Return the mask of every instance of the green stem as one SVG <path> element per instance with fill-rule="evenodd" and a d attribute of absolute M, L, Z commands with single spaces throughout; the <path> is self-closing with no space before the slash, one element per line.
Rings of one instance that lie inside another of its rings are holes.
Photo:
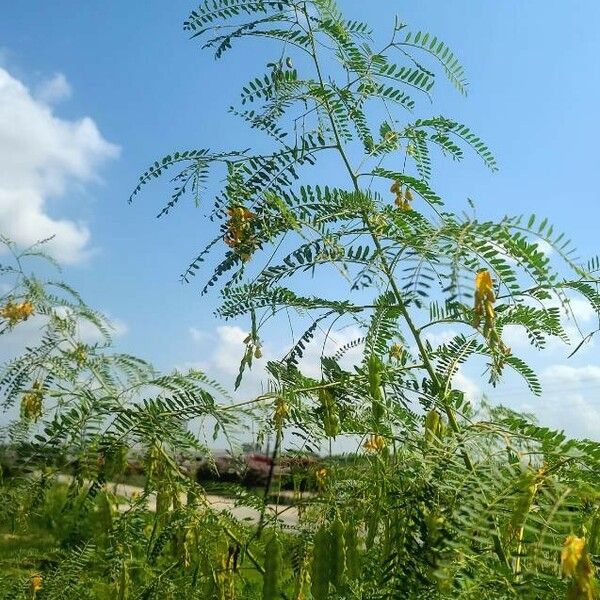
<path fill-rule="evenodd" d="M 451 429 L 456 435 L 460 435 L 460 428 L 453 409 L 448 401 L 439 376 L 435 370 L 417 328 L 411 318 L 401 293 L 396 283 L 377 235 L 373 230 L 369 222 L 368 215 L 364 212 L 363 220 L 376 247 L 381 264 L 382 270 L 388 279 L 402 315 L 417 346 L 425 367 L 438 394 L 440 402 L 447 416 Z M 325 93 L 323 102 L 327 112 L 336 144 L 335 145 L 348 172 L 356 192 L 360 192 L 357 175 L 354 171 L 341 141 L 328 99 Z M 316 51 L 315 38 L 307 8 L 304 3 L 304 9 L 311 46 L 311 54 L 321 88 L 325 91 L 325 85 Z M 498 529 L 496 524 L 496 531 L 492 536 L 494 549 L 499 559 L 504 565 L 509 566 L 509 562 L 502 545 Z M 468 470 L 475 473 L 474 465 L 463 443 L 459 440 L 463 460 Z"/>

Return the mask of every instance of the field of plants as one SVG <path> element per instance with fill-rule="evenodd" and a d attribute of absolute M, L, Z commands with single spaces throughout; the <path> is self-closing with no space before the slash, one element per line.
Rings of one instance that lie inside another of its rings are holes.
<path fill-rule="evenodd" d="M 200 370 L 160 372 L 143 359 L 115 350 L 110 321 L 60 277 L 43 243 L 23 249 L 3 236 L 0 269 L 0 339 L 37 318 L 40 339 L 0 367 L 0 396 L 7 418 L 0 430 L 0 600 L 126 600 L 529 599 L 592 600 L 599 597 L 596 572 L 600 562 L 600 442 L 568 437 L 507 408 L 470 402 L 454 384 L 457 371 L 466 363 L 476 365 L 493 386 L 501 386 L 506 371 L 517 372 L 534 396 L 543 393 L 538 374 L 503 342 L 503 328 L 518 325 L 533 348 L 543 352 L 549 339 L 568 341 L 564 320 L 575 297 L 600 317 L 600 260 L 580 260 L 568 238 L 541 216 L 523 214 L 486 221 L 472 205 L 453 213 L 430 185 L 434 162 L 479 155 L 483 168 L 497 169 L 492 151 L 468 126 L 441 115 L 414 119 L 413 109 L 433 97 L 438 79 L 447 78 L 461 95 L 468 85 L 460 62 L 443 40 L 396 20 L 386 32 L 371 32 L 370 24 L 346 19 L 333 0 L 206 0 L 183 24 L 191 43 L 227 61 L 227 50 L 250 39 L 269 48 L 273 58 L 264 71 L 240 81 L 241 93 L 231 111 L 255 132 L 256 149 L 198 148 L 172 151 L 147 168 L 130 196 L 132 228 L 137 204 L 155 179 L 171 179 L 172 193 L 158 210 L 162 219 L 191 198 L 208 215 L 199 230 L 205 240 L 181 279 L 218 299 L 217 319 L 243 321 L 249 332 L 235 385 L 239 388 L 250 370 L 265 369 L 265 393 L 235 401 L 226 386 Z M 223 467 L 197 435 L 199 427 L 226 441 L 234 458 L 252 427 L 261 453 L 250 458 L 264 466 L 260 476 Z M 305 373 L 303 357 L 322 337 L 351 324 L 363 333 L 333 354 L 320 350 L 320 377 Z M 295 341 L 277 360 L 263 360 L 263 337 L 285 324 L 294 323 Z M 436 342 L 432 334 L 451 323 L 455 336 Z M 336 166 L 334 182 L 326 180 L 323 159 Z M 100 341 L 86 342 L 81 330 L 95 330 Z M 322 285 L 323 278 L 339 281 L 339 287 Z M 205 194 L 206 185 L 219 186 L 215 195 Z M 201 460 L 203 476 L 189 464 Z"/>

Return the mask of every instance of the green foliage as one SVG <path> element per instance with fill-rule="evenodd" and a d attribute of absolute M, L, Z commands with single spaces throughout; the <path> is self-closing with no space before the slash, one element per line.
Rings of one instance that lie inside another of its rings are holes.
<path fill-rule="evenodd" d="M 2 525 L 15 531 L 34 525 L 51 534 L 55 549 L 29 561 L 44 572 L 44 595 L 71 598 L 292 598 L 451 598 L 466 599 L 594 597 L 594 573 L 598 560 L 600 444 L 591 440 L 571 440 L 503 407 L 473 406 L 454 383 L 462 365 L 481 367 L 492 385 L 499 385 L 508 367 L 520 374 L 533 395 L 543 393 L 536 372 L 502 342 L 505 327 L 519 326 L 533 347 L 542 350 L 550 338 L 570 342 L 562 317 L 573 298 L 584 298 L 600 316 L 598 258 L 582 263 L 569 240 L 544 219 L 520 216 L 491 221 L 451 210 L 431 185 L 436 150 L 458 162 L 471 149 L 492 172 L 498 166 L 488 146 L 465 125 L 443 116 L 413 119 L 417 99 L 433 97 L 439 66 L 459 93 L 467 91 L 464 70 L 447 45 L 429 32 L 410 32 L 396 20 L 388 43 L 377 45 L 367 24 L 345 19 L 333 0 L 207 0 L 190 15 L 183 28 L 219 58 L 247 37 L 266 38 L 275 50 L 265 73 L 250 77 L 232 111 L 273 144 L 269 151 L 199 149 L 174 152 L 155 162 L 140 178 L 130 201 L 152 180 L 170 173 L 175 187 L 159 215 L 167 214 L 188 195 L 206 205 L 205 191 L 222 182 L 210 206 L 207 241 L 182 276 L 191 282 L 206 261 L 213 264 L 201 292 L 219 291 L 218 318 L 249 320 L 249 331 L 236 384 L 261 360 L 264 328 L 289 323 L 300 332 L 284 355 L 267 362 L 268 392 L 235 405 L 221 386 L 199 372 L 160 374 L 144 361 L 112 350 L 108 323 L 67 286 L 28 275 L 23 265 L 39 248 L 20 252 L 6 241 L 13 260 L 0 271 L 12 282 L 2 299 L 1 333 L 8 333 L 28 317 L 41 319 L 41 339 L 1 369 L 0 386 L 7 408 L 21 402 L 21 416 L 5 430 L 19 475 L 0 487 L 8 511 Z M 205 450 L 188 424 L 206 420 L 230 439 L 251 419 L 262 436 L 275 435 L 274 460 L 291 447 L 318 451 L 340 437 L 356 449 L 349 455 L 309 469 L 318 493 L 306 495 L 296 488 L 297 521 L 284 526 L 266 500 L 282 483 L 272 467 L 263 496 L 235 488 L 236 503 L 255 511 L 256 522 L 244 522 L 212 507 L 203 489 L 182 470 L 177 453 Z M 126 466 L 123 457 L 133 447 L 143 454 L 146 483 L 140 497 L 119 510 L 109 487 Z M 560 555 L 568 535 L 585 540 L 574 570 L 560 569 Z M 334 182 L 316 167 L 323 155 L 338 157 L 340 169 Z M 328 342 L 339 329 L 359 330 L 357 337 L 331 352 Z M 348 289 L 341 300 L 318 288 L 336 276 Z M 10 598 L 27 597 L 27 573 L 6 586 Z M 100 342 L 88 343 L 77 332 L 82 321 L 97 328 Z M 317 349 L 320 373 L 311 375 L 305 362 L 308 348 Z M 58 473 L 70 473 L 68 492 L 49 484 Z M 435 332 L 452 324 L 453 338 L 434 344 Z M 361 356 L 348 365 L 350 351 Z"/>

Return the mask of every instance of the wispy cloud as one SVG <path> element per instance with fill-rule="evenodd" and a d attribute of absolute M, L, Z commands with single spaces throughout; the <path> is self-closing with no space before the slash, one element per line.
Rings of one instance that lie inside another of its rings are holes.
<path fill-rule="evenodd" d="M 64 74 L 62 73 L 56 73 L 51 77 L 42 81 L 37 88 L 35 93 L 36 99 L 45 104 L 54 104 L 67 99 L 71 97 L 72 93 L 72 89 Z"/>

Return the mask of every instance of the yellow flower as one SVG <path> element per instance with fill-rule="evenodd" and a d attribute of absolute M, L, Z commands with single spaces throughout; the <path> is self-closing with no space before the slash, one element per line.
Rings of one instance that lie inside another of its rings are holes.
<path fill-rule="evenodd" d="M 10 299 L 0 311 L 0 316 L 9 321 L 9 325 L 13 327 L 17 322 L 26 320 L 34 313 L 34 307 L 30 299 L 20 303 L 15 303 Z"/>
<path fill-rule="evenodd" d="M 326 468 L 321 468 L 315 471 L 315 478 L 317 483 L 319 487 L 324 487 L 325 484 L 328 476 L 328 472 Z"/>
<path fill-rule="evenodd" d="M 585 538 L 580 538 L 574 535 L 568 535 L 564 542 L 561 554 L 561 565 L 563 574 L 570 576 L 576 575 L 575 574 L 579 563 L 584 555 L 585 545 Z"/>
<path fill-rule="evenodd" d="M 72 355 L 78 365 L 80 366 L 86 362 L 87 358 L 87 350 L 85 345 L 81 344 L 77 344 L 76 348 L 73 351 Z"/>
<path fill-rule="evenodd" d="M 26 319 L 33 314 L 34 308 L 32 302 L 28 300 L 25 301 L 19 305 L 21 317 L 24 321 Z"/>
<path fill-rule="evenodd" d="M 403 349 L 401 345 L 397 343 L 394 343 L 390 348 L 389 352 L 391 357 L 397 359 L 401 359 L 403 354 Z"/>
<path fill-rule="evenodd" d="M 370 226 L 374 232 L 379 234 L 383 232 L 386 226 L 386 218 L 382 213 L 378 212 L 373 212 L 368 217 L 368 221 Z"/>
<path fill-rule="evenodd" d="M 227 223 L 227 230 L 224 237 L 225 243 L 232 248 L 235 248 L 244 242 L 249 242 L 248 235 L 247 236 L 250 221 L 255 218 L 256 214 L 242 206 L 237 206 L 228 209 L 227 212 L 229 219 Z M 249 256 L 246 252 L 242 257 L 245 261 L 249 259 Z"/>
<path fill-rule="evenodd" d="M 396 181 L 391 185 L 390 191 L 396 194 L 395 205 L 403 211 L 408 211 L 412 209 L 410 203 L 413 199 L 413 194 L 409 188 L 403 189 L 401 182 Z"/>
<path fill-rule="evenodd" d="M 277 430 L 281 430 L 284 422 L 289 413 L 288 407 L 283 398 L 282 397 L 278 397 L 275 402 L 275 406 L 274 415 L 275 426 Z"/>
<path fill-rule="evenodd" d="M 395 205 L 400 209 L 404 211 L 404 210 L 408 210 L 411 208 L 405 200 L 402 194 L 398 194 L 396 197 L 395 201 Z"/>
<path fill-rule="evenodd" d="M 36 421 L 42 416 L 43 400 L 43 394 L 41 382 L 35 381 L 32 386 L 32 391 L 24 394 L 21 403 L 20 411 L 23 418 L 29 420 Z"/>
<path fill-rule="evenodd" d="M 482 270 L 476 274 L 475 284 L 476 292 L 481 298 L 494 302 L 495 298 L 493 290 L 493 284 L 491 276 L 488 270 Z"/>
<path fill-rule="evenodd" d="M 0 311 L 0 316 L 12 322 L 16 315 L 16 306 L 13 302 L 9 300 L 6 304 Z"/>
<path fill-rule="evenodd" d="M 247 221 L 253 219 L 255 215 L 252 211 L 249 210 L 244 207 L 239 206 L 228 209 L 228 215 L 233 219 L 241 221 Z"/>
<path fill-rule="evenodd" d="M 382 450 L 386 445 L 385 439 L 381 435 L 373 434 L 364 442 L 363 447 L 368 451 L 377 452 Z"/>
<path fill-rule="evenodd" d="M 41 590 L 42 589 L 42 585 L 43 579 L 41 575 L 37 574 L 33 574 L 30 579 L 31 588 L 33 592 L 37 592 Z"/>
<path fill-rule="evenodd" d="M 485 329 L 488 330 L 492 329 L 493 323 L 495 318 L 495 314 L 493 304 L 495 301 L 495 297 L 491 275 L 488 270 L 482 270 L 475 275 L 475 289 L 474 302 L 475 320 L 474 324 L 477 328 L 483 316 L 485 319 Z"/>

